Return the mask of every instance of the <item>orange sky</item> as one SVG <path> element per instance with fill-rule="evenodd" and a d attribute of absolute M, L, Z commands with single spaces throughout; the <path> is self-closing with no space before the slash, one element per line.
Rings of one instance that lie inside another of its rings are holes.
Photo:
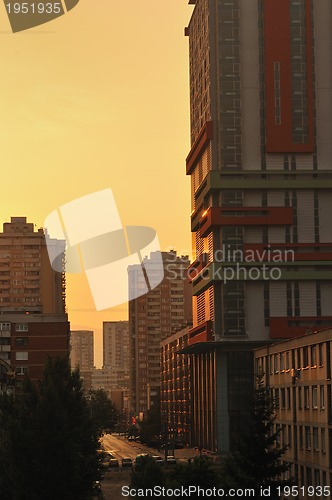
<path fill-rule="evenodd" d="M 138 1 L 80 0 L 79 5 L 67 14 L 45 25 L 12 35 L 3 2 L 0 6 L 0 58 L 2 67 L 0 89 L 0 154 L 2 171 L 1 222 L 9 221 L 11 216 L 26 216 L 40 228 L 49 213 L 62 204 L 89 193 L 111 187 L 124 225 L 144 225 L 156 228 L 163 250 L 173 247 L 181 253 L 190 251 L 190 183 L 185 174 L 185 158 L 189 150 L 189 116 L 188 39 L 182 34 L 193 10 L 186 0 L 142 0 Z M 67 274 L 67 306 L 72 329 L 93 329 L 96 333 L 96 364 L 101 365 L 101 321 L 127 319 L 127 305 L 96 313 L 85 276 Z"/>

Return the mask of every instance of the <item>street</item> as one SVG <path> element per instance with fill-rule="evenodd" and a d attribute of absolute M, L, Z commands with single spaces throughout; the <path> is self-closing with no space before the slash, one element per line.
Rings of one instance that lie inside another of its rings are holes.
<path fill-rule="evenodd" d="M 103 436 L 102 443 L 105 451 L 110 452 L 114 457 L 118 459 L 120 466 L 119 468 L 114 468 L 105 474 L 104 480 L 101 483 L 103 495 L 105 500 L 120 500 L 122 497 L 121 490 L 122 486 L 129 486 L 131 479 L 131 468 L 121 468 L 121 462 L 123 458 L 130 458 L 134 461 L 137 455 L 143 453 L 148 453 L 152 455 L 158 455 L 164 457 L 163 453 L 136 442 L 134 441 L 129 441 L 122 436 L 108 434 Z M 188 458 L 192 458 L 198 454 L 197 450 L 185 448 L 187 449 L 175 450 L 175 456 L 179 462 L 186 462 Z"/>

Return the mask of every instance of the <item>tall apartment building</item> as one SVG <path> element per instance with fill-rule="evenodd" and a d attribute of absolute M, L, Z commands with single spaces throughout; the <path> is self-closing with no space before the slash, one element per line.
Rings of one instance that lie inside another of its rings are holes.
<path fill-rule="evenodd" d="M 190 59 L 190 95 L 191 149 L 186 161 L 187 174 L 191 176 L 192 194 L 191 228 L 194 235 L 196 259 L 191 268 L 194 300 L 194 327 L 189 340 L 194 365 L 193 430 L 197 446 L 229 451 L 233 434 L 241 423 L 242 392 L 250 390 L 252 349 L 256 344 L 303 334 L 312 326 L 332 325 L 332 227 L 329 220 L 332 207 L 332 141 L 332 35 L 331 28 L 332 8 L 330 0 L 189 0 L 194 7 L 190 22 L 184 33 L 189 37 Z"/>
<path fill-rule="evenodd" d="M 277 406 L 277 417 L 274 424 L 280 429 L 279 444 L 289 446 L 282 459 L 292 464 L 292 475 L 300 489 L 302 498 L 306 499 L 311 497 L 311 490 L 315 492 L 314 488 L 322 486 L 332 486 L 332 408 L 331 363 L 332 347 L 331 343 L 332 333 L 331 328 L 255 350 L 256 372 L 264 375 L 264 383 L 270 387 Z"/>
<path fill-rule="evenodd" d="M 136 415 L 147 412 L 153 404 L 159 403 L 161 382 L 160 373 L 160 342 L 171 335 L 180 330 L 192 321 L 191 298 L 191 288 L 187 280 L 187 269 L 189 265 L 188 256 L 177 256 L 176 252 L 162 252 L 164 271 L 164 277 L 161 283 L 146 294 L 130 301 L 129 306 L 130 341 L 131 346 L 130 401 L 131 411 Z M 128 268 L 129 280 L 129 288 L 139 289 L 146 286 L 145 279 L 140 266 L 134 265 Z M 154 260 L 159 263 L 156 252 L 143 260 L 143 264 L 148 264 L 151 273 Z"/>
<path fill-rule="evenodd" d="M 111 367 L 115 369 L 119 368 L 129 372 L 129 361 L 130 357 L 129 350 L 129 321 L 105 321 L 103 324 L 103 367 Z"/>
<path fill-rule="evenodd" d="M 29 373 L 30 378 L 35 382 L 40 379 L 47 356 L 63 356 L 69 354 L 69 327 L 68 318 L 65 312 L 65 278 L 64 273 L 55 272 L 50 265 L 46 243 L 46 236 L 43 229 L 34 230 L 34 224 L 27 222 L 25 217 L 12 217 L 10 223 L 4 223 L 3 231 L 0 235 L 0 357 L 10 364 L 12 370 L 16 372 L 17 386 L 25 373 Z M 49 239 L 49 244 L 57 245 L 62 242 Z"/>
<path fill-rule="evenodd" d="M 65 314 L 65 274 L 54 271 L 51 266 L 46 245 L 46 238 L 43 228 L 34 231 L 34 224 L 27 222 L 26 217 L 11 217 L 11 223 L 3 223 L 3 231 L 0 235 L 0 308 L 12 312 L 24 310 L 31 313 L 60 314 Z M 59 244 L 58 240 L 49 239 L 49 243 Z"/>
<path fill-rule="evenodd" d="M 72 369 L 79 368 L 81 376 L 83 380 L 83 384 L 86 390 L 91 389 L 91 373 L 94 367 L 94 332 L 86 330 L 75 330 L 70 332 L 70 360 Z"/>

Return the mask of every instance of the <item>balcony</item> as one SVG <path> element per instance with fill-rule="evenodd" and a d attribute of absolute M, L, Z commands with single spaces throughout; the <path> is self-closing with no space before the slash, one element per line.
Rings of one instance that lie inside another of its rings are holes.
<path fill-rule="evenodd" d="M 223 226 L 266 226 L 273 225 L 280 226 L 293 224 L 293 209 L 289 207 L 233 207 L 231 208 L 211 207 L 204 212 L 200 221 L 200 233 L 201 237 L 206 237 L 215 228 Z"/>
<path fill-rule="evenodd" d="M 198 343 L 203 342 L 207 342 L 213 340 L 213 322 L 210 320 L 207 321 L 191 329 L 188 334 L 189 338 L 188 342 L 188 346 Z"/>
<path fill-rule="evenodd" d="M 186 159 L 186 171 L 187 175 L 192 174 L 194 168 L 202 154 L 204 150 L 213 137 L 213 126 L 212 121 L 208 121 L 204 125 L 192 147 Z"/>
<path fill-rule="evenodd" d="M 208 255 L 207 253 L 203 253 L 188 267 L 187 272 L 187 277 L 188 283 L 191 283 L 193 280 L 202 270 L 208 263 Z"/>

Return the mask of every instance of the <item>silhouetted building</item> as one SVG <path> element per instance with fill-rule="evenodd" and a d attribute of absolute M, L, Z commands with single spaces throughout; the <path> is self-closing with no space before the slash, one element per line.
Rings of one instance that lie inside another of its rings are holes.
<path fill-rule="evenodd" d="M 33 224 L 27 222 L 25 217 L 12 217 L 10 223 L 4 223 L 3 231 L 0 235 L 0 358 L 6 361 L 15 373 L 16 379 L 16 386 L 19 386 L 26 372 L 35 383 L 41 378 L 47 356 L 69 356 L 69 327 L 68 318 L 65 312 L 65 277 L 64 272 L 56 272 L 51 267 L 45 239 L 49 238 L 41 228 L 35 233 Z M 64 246 L 63 242 L 53 239 L 48 239 L 49 245 Z"/>
<path fill-rule="evenodd" d="M 75 330 L 71 331 L 70 342 L 70 360 L 72 369 L 79 368 L 85 389 L 91 389 L 91 373 L 94 366 L 94 332 L 86 330 Z"/>

